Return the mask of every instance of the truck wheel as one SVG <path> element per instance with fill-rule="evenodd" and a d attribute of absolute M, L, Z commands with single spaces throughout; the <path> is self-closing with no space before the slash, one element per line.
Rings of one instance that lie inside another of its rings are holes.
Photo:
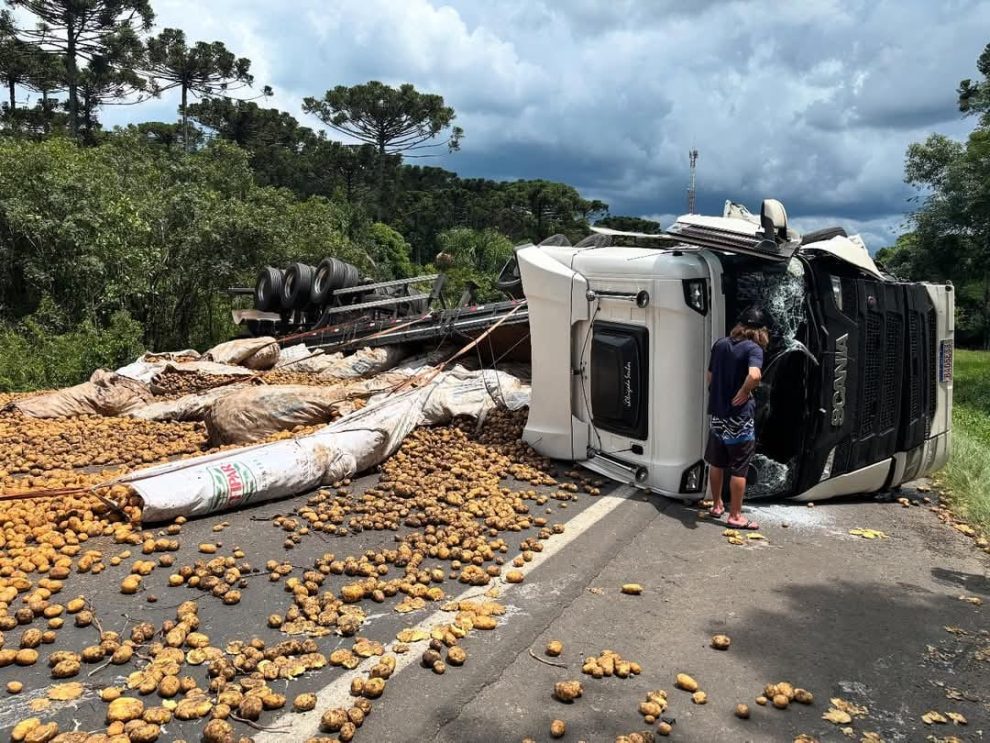
<path fill-rule="evenodd" d="M 326 257 L 317 266 L 313 279 L 311 291 L 311 300 L 313 304 L 322 305 L 328 302 L 334 291 L 342 287 L 346 271 L 344 263 L 333 257 Z"/>
<path fill-rule="evenodd" d="M 283 307 L 289 309 L 303 309 L 310 301 L 312 284 L 315 270 L 313 266 L 301 263 L 293 263 L 285 271 L 281 295 Z"/>
<path fill-rule="evenodd" d="M 255 300 L 255 308 L 260 311 L 278 311 L 281 306 L 284 273 L 279 269 L 268 266 L 259 273 L 256 283 L 254 296 Z"/>
<path fill-rule="evenodd" d="M 523 298 L 522 284 L 517 257 L 513 254 L 507 261 L 501 270 L 495 284 L 498 289 L 511 299 L 519 299 Z"/>
<path fill-rule="evenodd" d="M 343 286 L 339 288 L 352 288 L 359 285 L 361 278 L 359 269 L 355 266 L 349 263 L 344 263 L 346 268 L 344 282 Z"/>

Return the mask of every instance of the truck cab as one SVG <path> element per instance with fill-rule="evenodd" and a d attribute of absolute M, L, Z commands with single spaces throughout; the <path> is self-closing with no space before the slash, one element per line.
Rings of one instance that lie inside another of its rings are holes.
<path fill-rule="evenodd" d="M 759 216 L 729 202 L 720 218 L 685 214 L 661 236 L 638 236 L 633 241 L 612 230 L 573 246 L 559 236 L 542 244 L 519 246 L 515 255 L 528 307 L 532 354 L 532 399 L 524 439 L 543 455 L 575 461 L 613 479 L 676 498 L 692 500 L 705 496 L 706 468 L 702 458 L 708 431 L 706 369 L 713 341 L 728 334 L 740 311 L 755 303 L 768 315 L 771 342 L 765 356 L 763 382 L 757 393 L 757 452 L 750 471 L 748 497 L 786 497 L 809 500 L 886 489 L 939 468 L 949 456 L 954 295 L 951 286 L 900 282 L 877 268 L 860 240 L 837 227 L 801 237 L 788 227 L 786 213 L 779 201 L 766 200 Z M 644 237 L 655 237 L 655 247 L 643 247 Z"/>

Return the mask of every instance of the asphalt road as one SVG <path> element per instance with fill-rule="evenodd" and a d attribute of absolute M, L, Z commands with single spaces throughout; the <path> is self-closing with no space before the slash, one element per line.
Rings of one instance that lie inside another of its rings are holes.
<path fill-rule="evenodd" d="M 565 741 L 614 741 L 616 736 L 646 728 L 636 710 L 648 689 L 668 690 L 675 739 L 695 741 L 789 741 L 802 732 L 821 740 L 856 740 L 873 731 L 886 741 L 921 741 L 932 735 L 978 741 L 990 738 L 990 562 L 965 538 L 937 521 L 924 506 L 908 508 L 869 500 L 817 505 L 757 505 L 749 515 L 762 522 L 765 540 L 729 545 L 720 526 L 675 503 L 619 487 L 566 504 L 552 501 L 552 521 L 566 521 L 565 534 L 550 539 L 520 585 L 500 585 L 506 612 L 495 631 L 473 633 L 462 642 L 468 663 L 438 676 L 406 655 L 355 739 L 359 741 L 545 741 L 554 718 L 567 722 Z M 266 616 L 287 609 L 291 597 L 264 577 L 250 579 L 238 606 L 227 606 L 195 589 L 166 587 L 168 570 L 159 567 L 145 581 L 145 593 L 123 597 L 117 587 L 135 557 L 98 575 L 70 579 L 64 599 L 82 592 L 91 600 L 104 629 L 124 630 L 135 620 L 161 624 L 184 599 L 199 598 L 202 628 L 216 645 L 257 635 L 270 642 L 282 638 L 264 625 Z M 176 566 L 195 561 L 199 542 L 222 541 L 222 555 L 239 546 L 259 568 L 268 559 L 288 560 L 302 570 L 327 551 L 341 556 L 392 543 L 393 532 L 371 532 L 343 537 L 308 536 L 291 552 L 283 548 L 284 533 L 265 519 L 290 512 L 304 497 L 192 522 L 184 526 Z M 0 689 L 13 678 L 24 682 L 25 691 L 0 703 L 0 738 L 6 740 L 15 721 L 33 715 L 58 720 L 63 731 L 101 729 L 106 706 L 95 697 L 100 687 L 123 682 L 117 666 L 78 676 L 88 687 L 82 698 L 35 714 L 29 707 L 51 684 L 45 663 L 29 668 L 0 668 Z M 452 618 L 433 604 L 412 614 L 396 614 L 393 601 L 367 605 L 370 616 L 359 634 L 388 644 L 401 629 Z M 274 730 L 262 732 L 237 724 L 238 732 L 262 740 L 294 742 L 316 734 L 322 704 L 312 713 L 267 714 L 261 721 Z M 352 672 L 329 667 L 294 680 L 270 684 L 291 698 L 304 691 L 318 692 L 322 703 L 344 698 Z M 581 659 L 608 648 L 642 664 L 641 676 L 596 679 L 581 674 Z M 815 704 L 778 710 L 753 703 L 766 683 L 786 680 L 813 692 Z M 821 718 L 830 697 L 840 697 L 869 711 L 853 721 L 851 737 Z M 96 630 L 66 624 L 54 648 L 79 649 L 96 641 Z M 568 706 L 550 698 L 554 682 L 568 678 L 583 681 L 584 696 Z M 672 684 L 679 672 L 690 673 L 708 694 L 709 702 L 699 707 Z M 160 740 L 197 739 L 201 723 L 169 723 Z M 925 725 L 920 717 L 930 710 L 962 713 L 968 725 Z M 564 642 L 563 669 L 537 660 L 550 638 Z M 723 653 L 707 647 L 712 633 L 729 634 L 733 646 Z M 869 540 L 848 534 L 858 526 L 884 531 L 888 538 Z M 331 636 L 316 640 L 324 654 L 353 640 Z M 447 580 L 441 585 L 450 595 L 483 593 Z M 752 718 L 738 721 L 731 712 L 738 701 L 750 704 Z M 620 594 L 621 583 L 638 582 L 645 588 L 640 597 Z M 982 607 L 959 599 L 960 595 L 983 599 Z M 211 528 L 222 521 L 230 525 L 218 534 Z M 107 555 L 121 551 L 120 545 L 107 545 Z"/>

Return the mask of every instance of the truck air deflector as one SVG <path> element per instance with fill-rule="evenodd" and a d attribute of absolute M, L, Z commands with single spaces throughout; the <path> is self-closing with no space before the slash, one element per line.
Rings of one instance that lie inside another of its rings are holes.
<path fill-rule="evenodd" d="M 647 438 L 649 426 L 648 403 L 649 358 L 648 351 L 648 331 L 646 327 L 599 321 L 593 324 L 590 366 L 590 392 L 593 422 L 596 427 L 605 431 L 642 440 Z"/>
<path fill-rule="evenodd" d="M 801 246 L 796 242 L 779 243 L 765 238 L 760 234 L 752 235 L 702 225 L 678 223 L 677 222 L 668 229 L 668 233 L 678 238 L 681 242 L 711 249 L 744 254 L 776 261 L 789 261 Z"/>
<path fill-rule="evenodd" d="M 709 217 L 690 214 L 681 216 L 666 232 L 670 235 L 685 243 L 711 249 L 754 256 L 774 261 L 789 261 L 801 247 L 801 237 L 788 228 L 786 211 L 781 203 L 773 199 L 765 199 L 758 218 L 744 209 L 732 209 L 729 202 L 722 217 Z"/>

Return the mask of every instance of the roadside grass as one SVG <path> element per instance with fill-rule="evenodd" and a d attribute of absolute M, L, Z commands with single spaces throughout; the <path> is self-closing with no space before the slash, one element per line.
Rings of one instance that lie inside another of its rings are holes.
<path fill-rule="evenodd" d="M 947 488 L 949 502 L 957 513 L 985 534 L 990 534 L 990 352 L 957 350 L 954 358 L 953 421 L 952 446 L 950 461 L 937 477 L 938 482 Z"/>

